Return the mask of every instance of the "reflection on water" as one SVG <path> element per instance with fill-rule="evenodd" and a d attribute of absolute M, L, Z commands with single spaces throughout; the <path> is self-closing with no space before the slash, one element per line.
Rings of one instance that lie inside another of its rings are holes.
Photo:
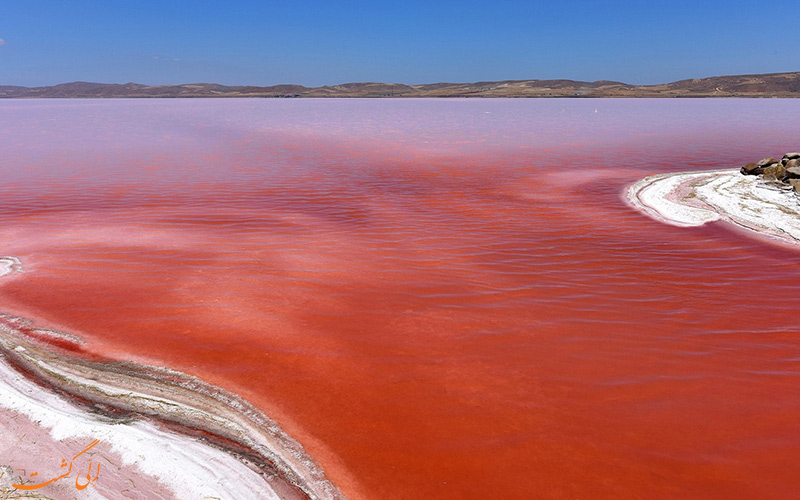
<path fill-rule="evenodd" d="M 800 295 L 795 263 L 799 253 L 751 240 L 719 224 L 687 229 L 661 225 L 628 208 L 621 199 L 625 186 L 651 173 L 735 167 L 757 158 L 797 149 L 797 102 L 780 100 L 240 100 L 0 101 L 0 254 L 19 258 L 27 272 L 0 283 L 2 309 L 81 336 L 89 351 L 170 366 L 237 392 L 270 414 L 316 458 L 345 493 L 353 498 L 786 498 L 794 494 L 800 449 L 800 352 L 794 307 Z"/>

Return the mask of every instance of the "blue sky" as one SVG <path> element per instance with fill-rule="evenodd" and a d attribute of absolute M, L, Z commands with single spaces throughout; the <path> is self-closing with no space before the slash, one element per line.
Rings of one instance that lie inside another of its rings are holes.
<path fill-rule="evenodd" d="M 794 71 L 800 70 L 800 38 L 795 25 L 800 16 L 800 1 L 670 1 L 566 0 L 553 2 L 489 0 L 379 2 L 298 0 L 280 2 L 247 0 L 177 2 L 165 1 L 8 0 L 0 3 L 0 84 L 35 86 L 75 81 L 159 84 L 199 82 L 263 85 L 295 83 L 311 86 L 358 81 L 417 83 L 539 78 L 604 79 L 643 84 L 714 75 Z"/>

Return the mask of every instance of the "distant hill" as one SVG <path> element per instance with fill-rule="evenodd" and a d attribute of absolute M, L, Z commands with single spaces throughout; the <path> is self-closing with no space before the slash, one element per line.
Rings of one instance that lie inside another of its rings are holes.
<path fill-rule="evenodd" d="M 347 98 L 366 97 L 370 98 L 385 97 L 800 97 L 800 72 L 752 75 L 722 76 L 687 80 L 655 85 L 634 85 L 612 81 L 585 82 L 569 80 L 516 80 L 468 83 L 438 83 L 415 85 L 365 82 L 316 87 L 305 87 L 300 85 L 250 86 L 230 86 L 208 83 L 151 86 L 133 83 L 111 84 L 76 82 L 43 87 L 0 86 L 0 98 L 149 98 L 250 97 L 334 97 Z"/>

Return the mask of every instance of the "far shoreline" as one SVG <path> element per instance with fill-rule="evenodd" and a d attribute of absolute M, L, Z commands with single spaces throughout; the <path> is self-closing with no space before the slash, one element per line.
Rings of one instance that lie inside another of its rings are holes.
<path fill-rule="evenodd" d="M 356 82 L 312 87 L 296 84 L 284 84 L 264 86 L 250 85 L 225 85 L 213 83 L 200 83 L 147 85 L 131 82 L 122 84 L 86 82 L 80 81 L 35 87 L 0 85 L 0 99 L 51 98 L 226 98 L 503 98 L 756 98 L 800 98 L 800 72 L 779 73 L 718 76 L 689 79 L 660 84 L 638 85 L 609 80 L 581 81 L 565 79 L 534 79 L 467 82 L 447 82 L 416 84 L 373 82 Z"/>

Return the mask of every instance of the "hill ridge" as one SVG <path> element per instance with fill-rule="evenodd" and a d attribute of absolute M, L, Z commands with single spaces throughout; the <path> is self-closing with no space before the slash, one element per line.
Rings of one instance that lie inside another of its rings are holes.
<path fill-rule="evenodd" d="M 175 85 L 146 85 L 133 82 L 123 83 L 101 83 L 78 81 L 38 87 L 0 85 L 0 98 L 187 98 L 210 97 L 313 97 L 368 98 L 391 97 L 800 97 L 800 72 L 717 76 L 696 79 L 686 79 L 657 85 L 635 85 L 617 81 L 599 80 L 590 82 L 565 79 L 541 79 L 484 81 L 468 83 L 442 82 L 412 85 L 399 83 L 367 82 L 350 82 L 314 87 L 292 84 L 265 86 L 242 85 L 234 86 L 211 83 L 191 83 Z"/>

